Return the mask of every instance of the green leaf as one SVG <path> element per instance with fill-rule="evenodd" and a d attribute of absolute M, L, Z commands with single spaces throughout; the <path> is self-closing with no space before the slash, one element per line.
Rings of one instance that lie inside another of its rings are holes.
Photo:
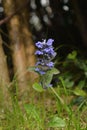
<path fill-rule="evenodd" d="M 65 121 L 62 119 L 56 116 L 52 117 L 54 118 L 51 118 L 50 122 L 48 123 L 48 127 L 56 128 L 54 127 L 58 128 L 56 127 L 61 128 L 66 126 L 66 125 Z"/>
<path fill-rule="evenodd" d="M 79 80 L 78 86 L 81 90 L 85 85 L 86 81 L 85 80 L 81 80 L 80 82 Z"/>
<path fill-rule="evenodd" d="M 55 74 L 59 74 L 60 72 L 58 69 L 54 68 L 53 68 L 52 69 L 48 71 L 50 73 L 54 75 Z"/>
<path fill-rule="evenodd" d="M 64 82 L 66 87 L 68 88 L 72 88 L 74 84 L 74 81 L 71 80 L 67 77 Z"/>
<path fill-rule="evenodd" d="M 39 92 L 43 92 L 43 90 L 42 85 L 41 85 L 38 83 L 34 83 L 33 86 L 34 89 Z"/>
<path fill-rule="evenodd" d="M 46 74 L 42 76 L 41 80 L 44 88 L 45 85 L 47 87 L 50 83 L 52 79 L 53 75 L 49 73 L 46 73 Z"/>
<path fill-rule="evenodd" d="M 53 75 L 58 74 L 59 74 L 59 70 L 55 69 L 57 68 L 52 68 L 51 70 L 47 71 L 47 73 L 46 74 L 42 76 L 41 81 L 44 87 L 45 85 L 46 87 L 49 86 L 50 82 L 51 83 L 53 76 Z"/>
<path fill-rule="evenodd" d="M 75 95 L 80 96 L 86 97 L 87 96 L 86 92 L 78 88 L 76 88 L 73 92 Z"/>
<path fill-rule="evenodd" d="M 68 54 L 67 58 L 73 60 L 76 58 L 77 54 L 77 52 L 76 51 L 72 51 L 72 53 Z"/>

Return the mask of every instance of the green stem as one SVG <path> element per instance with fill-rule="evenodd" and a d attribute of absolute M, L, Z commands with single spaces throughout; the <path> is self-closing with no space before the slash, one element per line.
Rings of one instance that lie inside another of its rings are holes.
<path fill-rule="evenodd" d="M 69 114 L 71 114 L 71 112 L 67 105 L 64 103 L 64 101 L 58 94 L 54 89 L 55 88 L 51 87 L 50 88 L 59 100 L 63 106 L 64 108 L 68 113 Z"/>
<path fill-rule="evenodd" d="M 60 80 L 64 89 L 66 96 L 68 96 L 68 94 L 66 90 L 65 84 L 62 77 L 59 77 Z"/>
<path fill-rule="evenodd" d="M 64 105 L 64 101 L 63 100 L 54 89 L 55 88 L 51 87 L 50 88 L 59 100 L 60 101 L 62 105 Z"/>

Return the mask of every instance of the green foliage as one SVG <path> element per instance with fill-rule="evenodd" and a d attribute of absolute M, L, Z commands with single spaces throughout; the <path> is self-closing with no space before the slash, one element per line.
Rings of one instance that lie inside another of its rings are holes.
<path fill-rule="evenodd" d="M 77 53 L 78 52 L 74 51 L 73 52 L 68 54 L 67 58 L 71 60 L 75 60 L 77 55 Z"/>
<path fill-rule="evenodd" d="M 87 96 L 86 92 L 78 88 L 77 88 L 73 90 L 73 93 L 78 96 L 87 97 Z"/>
<path fill-rule="evenodd" d="M 36 105 L 30 104 L 25 104 L 24 107 L 27 114 L 27 117 L 30 118 L 31 117 L 36 120 L 37 123 L 41 123 L 41 119 L 39 111 L 35 106 Z"/>
<path fill-rule="evenodd" d="M 53 116 L 50 120 L 48 124 L 48 127 L 57 128 L 62 128 L 66 126 L 66 125 L 65 121 L 61 118 L 57 116 Z"/>
<path fill-rule="evenodd" d="M 84 97 L 83 100 L 84 103 L 84 98 L 87 98 L 86 94 L 87 96 L 87 60 L 77 53 L 77 51 L 73 50 L 75 51 L 73 51 L 67 55 L 66 59 L 65 60 L 61 66 L 62 70 L 60 75 L 61 75 L 64 81 L 65 87 L 73 92 L 71 93 L 75 95 L 76 95 L 75 101 L 76 100 L 78 100 L 78 101 L 76 102 L 80 102 L 80 99 L 79 101 L 78 98 L 79 96 Z"/>
<path fill-rule="evenodd" d="M 63 72 L 62 70 L 63 74 L 62 72 L 65 82 L 67 82 L 67 85 L 70 81 L 72 85 L 70 85 L 70 87 L 77 86 L 81 88 L 86 88 L 87 84 L 87 75 L 86 77 L 87 69 L 87 60 L 84 59 L 79 56 L 78 56 L 76 51 L 71 52 L 73 53 L 68 54 L 68 55 L 65 61 L 64 62 L 62 68 L 63 66 Z"/>
<path fill-rule="evenodd" d="M 38 93 L 34 91 L 32 92 L 31 97 L 29 94 L 29 103 L 25 104 L 24 102 L 21 107 L 19 104 L 19 102 L 15 96 L 14 98 L 16 99 L 12 99 L 12 107 L 8 109 L 2 108 L 4 107 L 0 108 L 0 110 L 5 110 L 1 113 L 1 111 L 0 112 L 0 129 L 3 130 L 49 130 L 47 129 L 60 130 L 62 129 L 67 130 L 71 130 L 75 129 L 78 130 L 82 129 L 86 130 L 87 127 L 87 107 L 86 107 L 80 111 L 80 107 L 75 108 L 75 110 L 71 107 L 73 106 L 68 105 L 68 100 L 66 103 L 64 97 L 63 100 L 64 103 L 61 103 L 58 96 L 56 95 L 60 95 L 61 93 L 60 88 L 53 88 L 53 91 L 49 91 L 52 89 L 46 89 L 48 90 L 43 92 L 45 93 Z M 61 79 L 62 82 L 64 87 L 62 90 L 63 95 L 65 94 L 65 97 L 67 98 L 68 94 L 68 92 L 66 88 L 65 87 L 64 81 Z M 82 101 L 82 97 L 77 100 Z M 66 93 L 65 93 L 65 88 L 67 92 Z M 14 81 L 14 85 L 15 87 L 15 83 Z M 36 86 L 38 86 L 37 84 L 36 82 Z M 86 112 L 84 115 L 85 110 Z M 56 96 L 54 96 L 55 93 Z M 14 96 L 10 97 L 13 98 L 13 97 Z M 3 99 L 2 102 L 4 102 Z M 54 94 L 51 93 L 53 92 Z"/>
<path fill-rule="evenodd" d="M 17 98 L 18 97 L 11 96 L 12 100 L 12 107 L 8 109 L 2 108 L 5 106 L 0 105 L 0 130 L 46 130 L 50 129 L 57 130 L 63 130 L 61 129 L 68 130 L 74 130 L 72 129 L 79 130 L 87 130 L 87 92 L 86 94 L 87 84 L 86 68 L 87 66 L 86 61 L 79 57 L 76 51 L 74 51 L 68 55 L 66 59 L 61 66 L 62 70 L 60 74 L 58 69 L 54 68 L 51 70 L 47 71 L 47 72 L 44 76 L 40 77 L 40 83 L 37 82 L 33 84 L 33 88 L 37 91 L 33 91 L 29 96 L 29 102 L 25 104 L 24 102 L 21 107 Z M 49 87 L 53 78 L 54 74 L 58 76 L 60 83 L 59 81 L 58 87 Z M 1 102 L 5 102 L 1 99 L 4 99 L 1 91 L 0 93 L 0 104 L 2 104 Z M 48 89 L 43 89 L 42 85 L 48 87 L 50 88 Z M 29 71 L 34 71 L 35 67 L 29 69 Z M 19 87 L 18 86 L 15 81 L 13 86 Z M 73 100 L 69 99 L 73 96 Z"/>
<path fill-rule="evenodd" d="M 39 83 L 34 83 L 33 86 L 34 89 L 39 92 L 43 92 L 45 90 L 41 87 L 43 86 Z"/>
<path fill-rule="evenodd" d="M 52 68 L 51 70 L 47 71 L 48 72 L 41 77 L 41 82 L 44 88 L 45 87 L 49 87 L 50 84 L 52 80 L 53 76 L 54 75 L 59 74 L 59 70 L 55 69 L 57 68 Z"/>

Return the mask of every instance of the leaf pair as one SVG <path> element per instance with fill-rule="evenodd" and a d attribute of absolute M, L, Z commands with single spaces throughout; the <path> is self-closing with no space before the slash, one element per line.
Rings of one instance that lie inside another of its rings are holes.
<path fill-rule="evenodd" d="M 43 91 L 43 88 L 47 88 L 50 87 L 51 84 L 50 84 L 52 80 L 53 76 L 53 75 L 58 74 L 59 74 L 59 70 L 55 69 L 57 68 L 52 68 L 52 69 L 47 71 L 46 74 L 42 75 L 40 79 L 39 83 L 35 83 L 34 82 L 33 87 L 36 91 L 41 92 Z"/>

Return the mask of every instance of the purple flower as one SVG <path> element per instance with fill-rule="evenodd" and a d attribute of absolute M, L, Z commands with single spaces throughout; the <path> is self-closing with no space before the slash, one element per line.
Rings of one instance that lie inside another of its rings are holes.
<path fill-rule="evenodd" d="M 36 64 L 37 68 L 36 67 L 35 71 L 42 75 L 46 73 L 46 71 L 47 71 L 53 68 L 54 66 L 54 62 L 53 64 L 52 59 L 56 56 L 56 52 L 54 51 L 54 47 L 52 45 L 54 40 L 52 39 L 48 39 L 47 43 L 46 40 L 43 40 L 41 43 L 40 41 L 35 44 L 38 49 L 36 50 L 35 55 L 39 56 L 38 57 L 38 59 L 36 60 L 38 60 Z"/>
<path fill-rule="evenodd" d="M 48 64 L 47 62 L 47 66 L 51 68 L 54 67 L 54 63 L 53 62 L 49 62 Z"/>
<path fill-rule="evenodd" d="M 52 56 L 54 56 L 55 52 L 54 53 L 53 47 L 48 47 L 50 48 L 45 48 L 43 51 L 43 53 L 47 53 L 51 55 Z"/>
<path fill-rule="evenodd" d="M 42 48 L 43 48 L 43 46 L 42 42 L 40 42 L 38 41 L 35 45 L 37 46 L 35 47 Z"/>
<path fill-rule="evenodd" d="M 41 75 L 45 74 L 47 72 L 45 72 L 39 68 L 35 68 L 35 71 Z"/>
<path fill-rule="evenodd" d="M 46 48 L 42 51 L 45 53 L 49 53 L 50 52 L 50 48 Z"/>
<path fill-rule="evenodd" d="M 39 50 L 38 50 L 34 53 L 37 55 L 43 55 L 43 52 Z"/>
<path fill-rule="evenodd" d="M 53 58 L 55 57 L 57 53 L 55 52 L 52 54 Z"/>
<path fill-rule="evenodd" d="M 48 47 L 49 46 L 52 46 L 52 43 L 55 41 L 53 39 L 49 39 L 47 42 Z"/>
<path fill-rule="evenodd" d="M 38 57 L 38 60 L 36 64 L 36 66 L 40 65 L 44 65 L 45 64 L 43 60 L 44 59 L 39 59 Z"/>

